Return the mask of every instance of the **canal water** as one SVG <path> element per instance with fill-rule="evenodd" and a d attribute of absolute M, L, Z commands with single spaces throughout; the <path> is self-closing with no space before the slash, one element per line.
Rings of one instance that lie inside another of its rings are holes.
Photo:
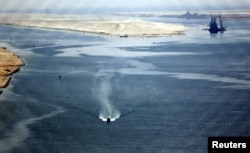
<path fill-rule="evenodd" d="M 250 99 L 250 45 L 249 41 L 250 29 L 250 21 L 225 21 L 229 31 L 211 36 L 208 31 L 204 31 L 207 21 L 199 20 L 171 20 L 171 22 L 183 24 L 189 28 L 184 35 L 167 37 L 141 38 L 122 38 L 109 36 L 85 34 L 76 32 L 5 26 L 0 26 L 0 46 L 4 46 L 17 54 L 25 61 L 26 65 L 12 77 L 12 81 L 0 97 L 0 153 L 7 153 L 101 153 L 108 152 L 125 153 L 129 152 L 162 153 L 170 152 L 179 153 L 198 153 L 207 151 L 207 136 L 250 136 Z M 167 19 L 148 19 L 150 20 L 167 22 Z M 111 124 L 106 122 L 107 118 L 111 118 Z"/>

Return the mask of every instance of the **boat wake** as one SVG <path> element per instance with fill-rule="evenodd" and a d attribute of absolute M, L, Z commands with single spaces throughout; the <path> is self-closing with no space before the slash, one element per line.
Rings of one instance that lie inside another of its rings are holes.
<path fill-rule="evenodd" d="M 29 130 L 27 126 L 31 124 L 33 124 L 44 119 L 50 118 L 55 116 L 61 113 L 64 113 L 66 110 L 61 107 L 50 105 L 56 109 L 55 111 L 49 113 L 42 116 L 28 119 L 23 120 L 14 125 L 14 126 L 10 133 L 6 134 L 4 138 L 2 139 L 0 139 L 0 153 L 3 153 L 9 151 L 14 148 L 19 146 L 25 139 L 29 137 Z"/>
<path fill-rule="evenodd" d="M 120 111 L 113 105 L 111 99 L 110 101 L 110 97 L 112 94 L 112 87 L 111 80 L 113 76 L 113 75 L 106 74 L 104 75 L 98 75 L 97 82 L 96 92 L 97 94 L 97 98 L 100 103 L 101 108 L 100 112 L 99 117 L 101 120 L 106 122 L 108 119 L 109 117 L 110 121 L 114 121 L 120 117 Z"/>

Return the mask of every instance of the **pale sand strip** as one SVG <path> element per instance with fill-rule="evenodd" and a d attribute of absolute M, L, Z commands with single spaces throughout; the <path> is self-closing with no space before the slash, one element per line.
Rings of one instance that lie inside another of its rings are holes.
<path fill-rule="evenodd" d="M 142 37 L 161 36 L 165 36 L 182 34 L 187 28 L 181 25 L 164 23 L 146 21 L 134 19 L 115 19 L 93 18 L 89 18 L 78 16 L 68 16 L 45 14 L 26 14 L 4 13 L 0 13 L 0 24 L 14 25 L 19 26 L 33 27 L 46 28 L 78 31 L 91 33 L 111 35 L 123 37 L 136 36 Z M 10 75 L 19 70 L 20 67 L 24 65 L 24 62 L 16 55 L 4 48 L 0 48 L 0 88 L 2 88 L 7 86 L 10 79 Z M 2 92 L 0 89 L 0 93 Z"/>
<path fill-rule="evenodd" d="M 147 21 L 135 19 L 126 19 L 108 18 L 110 19 L 98 17 L 94 18 L 79 16 L 60 15 L 46 14 L 24 14 L 4 13 L 0 13 L 0 24 L 5 24 L 19 26 L 33 27 L 46 28 L 66 30 L 78 31 L 90 33 L 110 35 L 118 36 L 123 37 L 142 37 L 163 36 L 178 35 L 183 33 L 187 28 L 182 25 Z"/>
<path fill-rule="evenodd" d="M 11 79 L 11 75 L 19 70 L 21 66 L 24 66 L 24 62 L 16 55 L 5 48 L 0 48 L 0 95 L 2 92 L 1 88 L 6 88 Z"/>
<path fill-rule="evenodd" d="M 1 88 L 5 88 L 8 84 L 11 78 L 9 77 L 11 76 L 0 76 L 0 86 Z"/>

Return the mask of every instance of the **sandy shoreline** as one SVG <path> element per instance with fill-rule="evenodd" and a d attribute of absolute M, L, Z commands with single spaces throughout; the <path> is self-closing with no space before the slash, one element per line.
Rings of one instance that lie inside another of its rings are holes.
<path fill-rule="evenodd" d="M 42 14 L 24 14 L 4 13 L 0 13 L 0 24 L 5 24 L 9 25 L 29 27 L 48 28 L 53 29 L 68 30 L 84 32 L 89 33 L 109 35 L 123 37 L 148 37 L 163 36 L 178 35 L 183 33 L 187 29 L 185 26 L 181 25 L 165 23 L 147 21 L 135 19 L 122 19 L 112 18 L 92 17 L 76 16 L 64 15 Z"/>
<path fill-rule="evenodd" d="M 2 89 L 7 87 L 11 79 L 11 75 L 16 72 L 20 69 L 20 67 L 25 65 L 21 58 L 16 55 L 10 51 L 3 47 L 1 48 L 0 49 L 0 95 L 3 91 Z"/>
<path fill-rule="evenodd" d="M 27 14 L 5 13 L 0 13 L 0 24 L 4 25 L 17 26 L 29 27 L 42 28 L 77 31 L 96 34 L 109 35 L 121 37 L 153 37 L 164 36 L 179 35 L 184 33 L 187 29 L 185 26 L 181 25 L 164 23 L 147 21 L 135 19 L 122 19 L 95 17 L 88 17 L 78 16 L 64 15 L 42 14 Z M 11 75 L 20 69 L 20 67 L 24 65 L 24 62 L 16 55 L 12 53 L 5 48 L 0 48 L 0 94 L 2 93 L 2 89 L 7 86 L 11 79 Z"/>

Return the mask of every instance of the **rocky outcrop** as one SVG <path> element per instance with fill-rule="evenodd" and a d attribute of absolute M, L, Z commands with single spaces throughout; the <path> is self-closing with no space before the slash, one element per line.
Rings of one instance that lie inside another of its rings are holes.
<path fill-rule="evenodd" d="M 2 88 L 3 88 L 7 87 L 11 79 L 11 75 L 16 72 L 20 69 L 20 67 L 25 65 L 23 61 L 22 61 L 20 57 L 11 52 L 4 47 L 0 48 L 0 95 L 2 92 Z"/>

